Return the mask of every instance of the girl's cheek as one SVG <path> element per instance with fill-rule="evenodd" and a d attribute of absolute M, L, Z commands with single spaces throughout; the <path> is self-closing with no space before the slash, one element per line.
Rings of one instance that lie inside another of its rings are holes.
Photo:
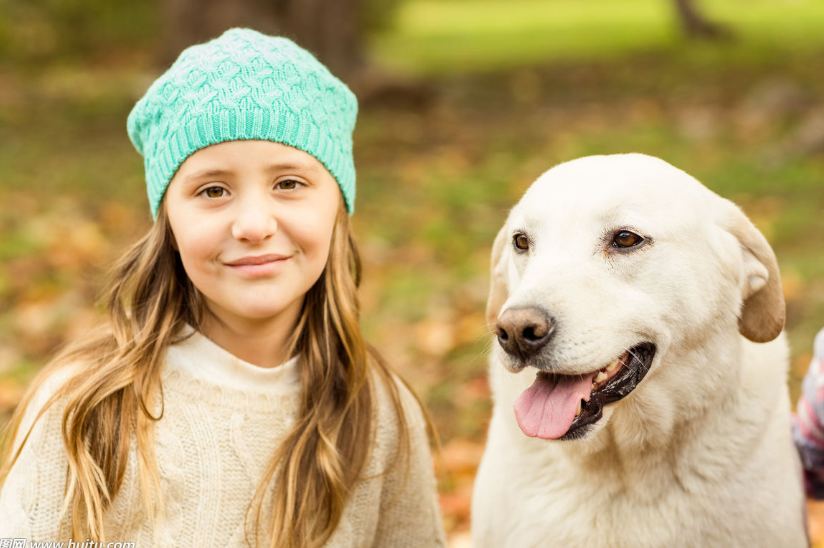
<path fill-rule="evenodd" d="M 178 250 L 187 269 L 192 268 L 202 268 L 216 259 L 220 251 L 218 243 L 223 240 L 213 231 L 209 231 L 209 225 L 202 226 L 194 224 L 186 227 L 182 232 L 181 236 L 177 238 L 178 246 Z"/>
<path fill-rule="evenodd" d="M 312 249 L 321 252 L 328 252 L 335 221 L 334 215 L 330 215 L 325 211 L 320 211 L 315 208 L 290 217 L 288 221 L 284 217 L 280 223 L 280 229 L 285 230 L 290 230 L 296 242 L 308 254 Z"/>

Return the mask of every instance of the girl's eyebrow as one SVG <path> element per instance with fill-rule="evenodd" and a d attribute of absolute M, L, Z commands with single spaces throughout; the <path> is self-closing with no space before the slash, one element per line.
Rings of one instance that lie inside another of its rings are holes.
<path fill-rule="evenodd" d="M 296 162 L 281 162 L 268 165 L 265 171 L 269 172 L 295 170 L 317 171 L 317 166 Z M 188 175 L 185 179 L 189 181 L 197 180 L 202 178 L 213 177 L 235 174 L 233 170 L 210 168 Z"/>
<path fill-rule="evenodd" d="M 185 181 L 192 181 L 207 177 L 212 177 L 221 176 L 233 173 L 231 170 L 217 169 L 207 169 L 196 172 L 185 177 Z"/>
<path fill-rule="evenodd" d="M 314 171 L 318 168 L 315 165 L 306 163 L 298 162 L 290 162 L 286 162 L 274 163 L 269 165 L 266 170 L 270 172 L 274 171 L 301 170 Z"/>

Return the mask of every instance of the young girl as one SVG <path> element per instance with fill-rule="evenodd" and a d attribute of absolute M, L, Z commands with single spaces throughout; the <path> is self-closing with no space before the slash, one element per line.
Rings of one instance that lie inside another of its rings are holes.
<path fill-rule="evenodd" d="M 0 537 L 44 541 L 174 547 L 427 547 L 444 545 L 423 414 L 415 398 L 364 341 L 359 328 L 357 295 L 361 267 L 349 223 L 356 191 L 351 139 L 358 105 L 353 94 L 310 54 L 286 39 L 269 37 L 248 29 L 232 29 L 217 39 L 187 49 L 136 105 L 127 120 L 130 138 L 143 157 L 154 226 L 119 262 L 108 298 L 109 324 L 66 350 L 44 369 L 18 407 L 9 427 L 0 482 Z"/>

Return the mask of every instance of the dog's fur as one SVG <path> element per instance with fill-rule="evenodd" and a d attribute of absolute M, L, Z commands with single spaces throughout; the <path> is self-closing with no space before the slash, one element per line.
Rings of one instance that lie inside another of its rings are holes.
<path fill-rule="evenodd" d="M 783 332 L 784 304 L 776 259 L 766 240 L 735 205 L 662 160 L 638 154 L 587 157 L 556 166 L 540 177 L 513 209 L 494 243 L 487 320 L 493 329 L 502 312 L 515 307 L 538 306 L 556 319 L 555 332 L 538 359 L 544 370 L 570 374 L 598 370 L 633 346 L 648 340 L 658 347 L 647 375 L 627 397 L 603 408 L 603 417 L 580 439 L 569 441 L 529 438 L 517 427 L 512 404 L 535 379 L 536 369 L 505 353 L 496 341 L 491 353 L 490 374 L 494 405 L 486 449 L 474 487 L 471 537 L 476 548 L 538 547 L 681 548 L 796 548 L 808 546 L 800 465 L 790 434 L 790 405 L 786 383 L 788 352 Z M 648 239 L 640 248 L 620 253 L 610 246 L 613 233 L 625 228 Z M 525 233 L 530 241 L 529 253 L 517 253 L 512 246 L 515 233 Z"/>

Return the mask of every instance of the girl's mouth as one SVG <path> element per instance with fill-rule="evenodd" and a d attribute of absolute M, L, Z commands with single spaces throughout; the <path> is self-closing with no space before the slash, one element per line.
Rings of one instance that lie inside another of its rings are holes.
<path fill-rule="evenodd" d="M 248 256 L 226 262 L 223 264 L 237 272 L 252 276 L 260 276 L 272 274 L 280 270 L 282 265 L 291 257 L 277 254 L 267 254 L 256 256 Z"/>

